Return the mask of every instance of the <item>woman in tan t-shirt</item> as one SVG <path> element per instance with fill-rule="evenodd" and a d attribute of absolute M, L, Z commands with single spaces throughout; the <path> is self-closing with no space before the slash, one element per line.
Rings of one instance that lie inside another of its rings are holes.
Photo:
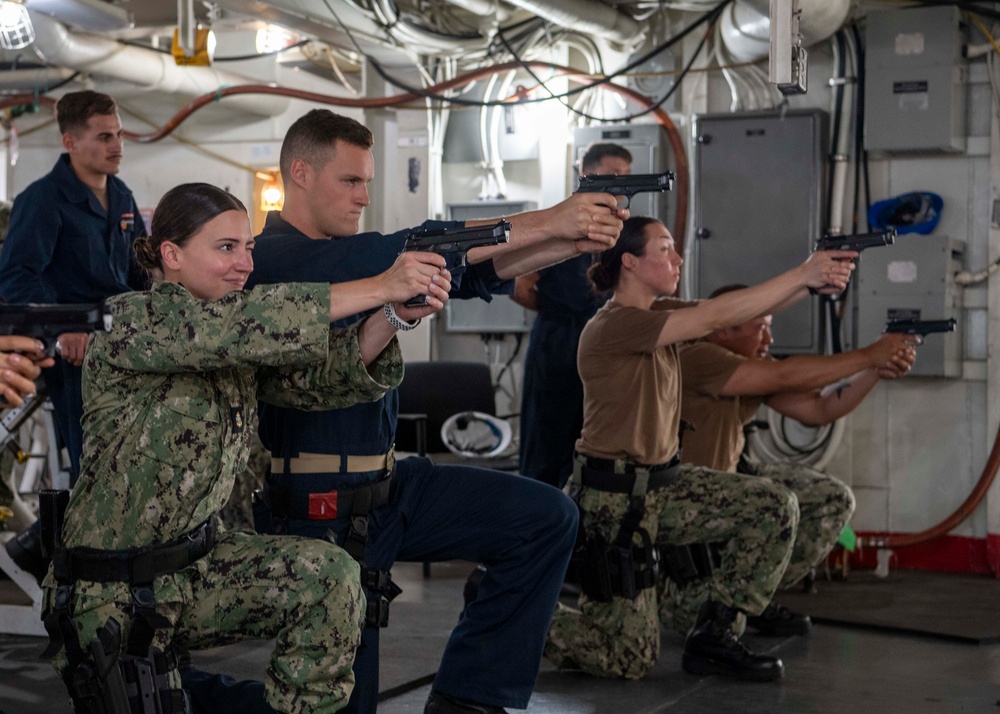
<path fill-rule="evenodd" d="M 584 387 L 584 425 L 577 446 L 577 471 L 569 485 L 581 509 L 586 540 L 582 555 L 580 611 L 560 606 L 554 617 L 545 653 L 553 663 L 605 677 L 642 678 L 659 658 L 659 626 L 656 585 L 653 581 L 653 554 L 660 546 L 699 543 L 720 543 L 720 562 L 704 583 L 706 604 L 685 643 L 683 668 L 694 675 L 720 674 L 765 682 L 782 677 L 784 667 L 778 658 L 752 653 L 733 633 L 733 623 L 740 612 L 757 616 L 765 610 L 788 562 L 798 519 L 798 505 L 793 493 L 771 481 L 700 469 L 696 478 L 677 474 L 680 376 L 676 345 L 781 309 L 815 291 L 833 294 L 846 288 L 857 253 L 845 251 L 815 252 L 801 265 L 762 284 L 693 304 L 665 298 L 677 290 L 682 262 L 667 227 L 653 218 L 635 217 L 626 221 L 616 246 L 598 255 L 588 274 L 596 290 L 613 294 L 582 332 L 577 360 Z M 625 535 L 615 544 L 624 523 Z"/>

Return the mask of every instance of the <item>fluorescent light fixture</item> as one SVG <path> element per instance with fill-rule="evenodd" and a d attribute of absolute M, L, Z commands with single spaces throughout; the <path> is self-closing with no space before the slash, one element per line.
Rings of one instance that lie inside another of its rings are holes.
<path fill-rule="evenodd" d="M 100 0 L 25 0 L 28 7 L 32 10 L 53 16 L 61 22 L 82 29 L 97 32 L 108 32 L 133 28 L 134 24 L 132 14 L 119 6 Z"/>
<path fill-rule="evenodd" d="M 34 40 L 34 30 L 26 7 L 22 3 L 11 0 L 3 0 L 0 4 L 0 44 L 4 49 L 13 50 L 21 49 L 31 44 Z"/>
<path fill-rule="evenodd" d="M 256 51 L 260 54 L 267 54 L 279 51 L 291 45 L 295 40 L 294 36 L 287 31 L 279 27 L 273 26 L 268 26 L 257 31 L 255 41 Z"/>

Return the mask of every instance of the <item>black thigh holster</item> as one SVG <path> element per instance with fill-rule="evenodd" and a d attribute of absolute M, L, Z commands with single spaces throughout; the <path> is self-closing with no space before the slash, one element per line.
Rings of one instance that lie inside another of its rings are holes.
<path fill-rule="evenodd" d="M 177 668 L 176 658 L 170 653 L 165 654 L 155 647 L 150 647 L 145 655 L 132 655 L 122 650 L 120 624 L 110 617 L 88 646 L 90 658 L 67 670 L 64 678 L 77 714 L 189 714 L 192 710 L 187 694 L 181 689 L 170 688 L 169 673 Z"/>
<path fill-rule="evenodd" d="M 633 600 L 644 590 L 655 586 L 659 570 L 659 554 L 648 533 L 640 524 L 645 512 L 645 495 L 650 488 L 661 488 L 677 479 L 678 463 L 672 463 L 662 468 L 652 468 L 637 465 L 628 473 L 611 473 L 590 468 L 587 458 L 577 456 L 569 491 L 575 500 L 580 486 L 608 492 L 629 494 L 629 505 L 619 525 L 618 532 L 613 542 L 597 529 L 584 529 L 582 519 L 571 563 L 579 576 L 581 590 L 589 598 L 598 602 L 611 602 L 615 596 Z M 640 543 L 634 542 L 638 534 Z"/>
<path fill-rule="evenodd" d="M 615 596 L 634 600 L 642 590 L 655 586 L 658 569 L 658 553 L 652 545 L 647 530 L 638 527 L 634 532 L 642 538 L 642 546 L 631 542 L 622 546 L 620 539 L 610 542 L 599 532 L 581 532 L 572 559 L 579 575 L 581 591 L 589 598 L 598 602 L 611 602 Z"/>
<path fill-rule="evenodd" d="M 52 656 L 64 647 L 68 665 L 62 675 L 76 711 L 82 714 L 192 714 L 191 702 L 184 690 L 170 688 L 169 675 L 178 668 L 176 656 L 169 646 L 165 652 L 152 645 L 156 629 L 170 626 L 169 621 L 156 611 L 153 583 L 156 577 L 180 571 L 211 551 L 215 544 L 217 523 L 214 515 L 192 531 L 169 543 L 125 550 L 67 549 L 62 545 L 61 528 L 65 506 L 68 500 L 67 492 L 44 494 L 41 511 L 44 545 L 52 554 L 56 589 L 52 608 L 44 614 L 43 621 L 50 639 L 45 655 Z M 110 617 L 84 650 L 73 619 L 73 595 L 76 582 L 80 580 L 98 582 L 128 582 L 132 594 L 130 634 L 126 643 L 122 642 L 120 622 Z"/>
<path fill-rule="evenodd" d="M 700 579 L 710 577 L 721 564 L 721 543 L 695 543 L 686 545 L 664 545 L 659 547 L 659 555 L 660 567 L 663 573 L 680 587 L 684 587 L 690 583 Z"/>

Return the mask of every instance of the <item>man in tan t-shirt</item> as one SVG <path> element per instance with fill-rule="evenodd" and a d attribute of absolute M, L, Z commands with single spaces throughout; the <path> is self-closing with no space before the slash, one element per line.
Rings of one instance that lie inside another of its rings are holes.
<path fill-rule="evenodd" d="M 770 314 L 714 333 L 680 349 L 682 383 L 681 418 L 695 426 L 683 436 L 683 469 L 708 468 L 736 473 L 745 440 L 743 427 L 751 420 L 762 403 L 783 414 L 810 425 L 824 425 L 851 412 L 881 379 L 899 378 L 908 372 L 915 358 L 912 336 L 888 334 L 865 348 L 831 355 L 800 355 L 778 361 L 767 354 L 772 341 Z M 753 464 L 753 470 L 789 488 L 799 499 L 800 517 L 793 554 L 780 584 L 785 587 L 798 581 L 829 553 L 854 510 L 854 498 L 850 489 L 840 481 L 805 465 L 789 464 Z M 698 580 L 683 587 L 670 587 L 661 602 L 661 621 L 680 631 L 686 631 L 693 622 L 704 599 Z M 748 619 L 748 624 L 765 634 L 801 634 L 809 628 L 809 619 L 772 604 L 763 614 Z M 727 286 L 716 291 L 713 296 L 744 286 Z M 836 388 L 822 389 L 837 382 Z"/>

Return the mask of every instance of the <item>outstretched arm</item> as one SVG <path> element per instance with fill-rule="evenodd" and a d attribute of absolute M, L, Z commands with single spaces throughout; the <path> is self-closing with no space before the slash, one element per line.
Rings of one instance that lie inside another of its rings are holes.
<path fill-rule="evenodd" d="M 400 254 L 388 270 L 372 278 L 330 284 L 330 322 L 336 321 L 390 303 L 403 302 L 417 295 L 426 294 L 431 295 L 430 304 L 439 310 L 442 305 L 438 291 L 433 290 L 433 286 L 442 280 L 450 285 L 450 276 L 444 268 L 445 261 L 442 256 L 431 253 L 413 251 Z"/>
<path fill-rule="evenodd" d="M 816 390 L 866 370 L 892 369 L 905 373 L 912 362 L 912 339 L 905 335 L 886 334 L 867 347 L 847 352 L 829 355 L 799 355 L 780 360 L 760 359 L 750 359 L 745 361 L 735 370 L 721 390 L 719 395 L 728 397 L 773 395 L 778 393 Z"/>
<path fill-rule="evenodd" d="M 834 384 L 820 391 L 802 392 L 781 392 L 768 397 L 766 404 L 782 414 L 792 417 L 805 424 L 815 426 L 827 424 L 853 411 L 863 400 L 880 379 L 893 379 L 905 375 L 914 364 L 916 352 L 911 346 L 894 355 L 890 365 L 881 368 L 871 367 L 852 376 L 843 384 Z"/>
<path fill-rule="evenodd" d="M 699 303 L 694 307 L 676 310 L 665 323 L 658 339 L 657 347 L 696 339 L 723 328 L 738 325 L 762 315 L 773 313 L 778 306 L 784 307 L 808 295 L 808 288 L 820 289 L 830 285 L 840 291 L 845 288 L 854 267 L 850 260 L 857 257 L 857 253 L 848 251 L 823 251 L 812 253 L 804 263 L 772 279 L 753 287 L 726 293 Z"/>
<path fill-rule="evenodd" d="M 498 277 L 508 279 L 552 265 L 584 252 L 596 252 L 613 246 L 622 228 L 622 220 L 628 217 L 627 210 L 617 208 L 617 199 L 610 194 L 596 193 L 577 193 L 551 208 L 522 213 L 505 218 L 511 223 L 510 241 L 502 245 L 476 248 L 468 252 L 468 263 L 473 264 L 493 259 Z M 484 225 L 492 223 L 497 219 L 468 221 L 466 225 Z"/>

